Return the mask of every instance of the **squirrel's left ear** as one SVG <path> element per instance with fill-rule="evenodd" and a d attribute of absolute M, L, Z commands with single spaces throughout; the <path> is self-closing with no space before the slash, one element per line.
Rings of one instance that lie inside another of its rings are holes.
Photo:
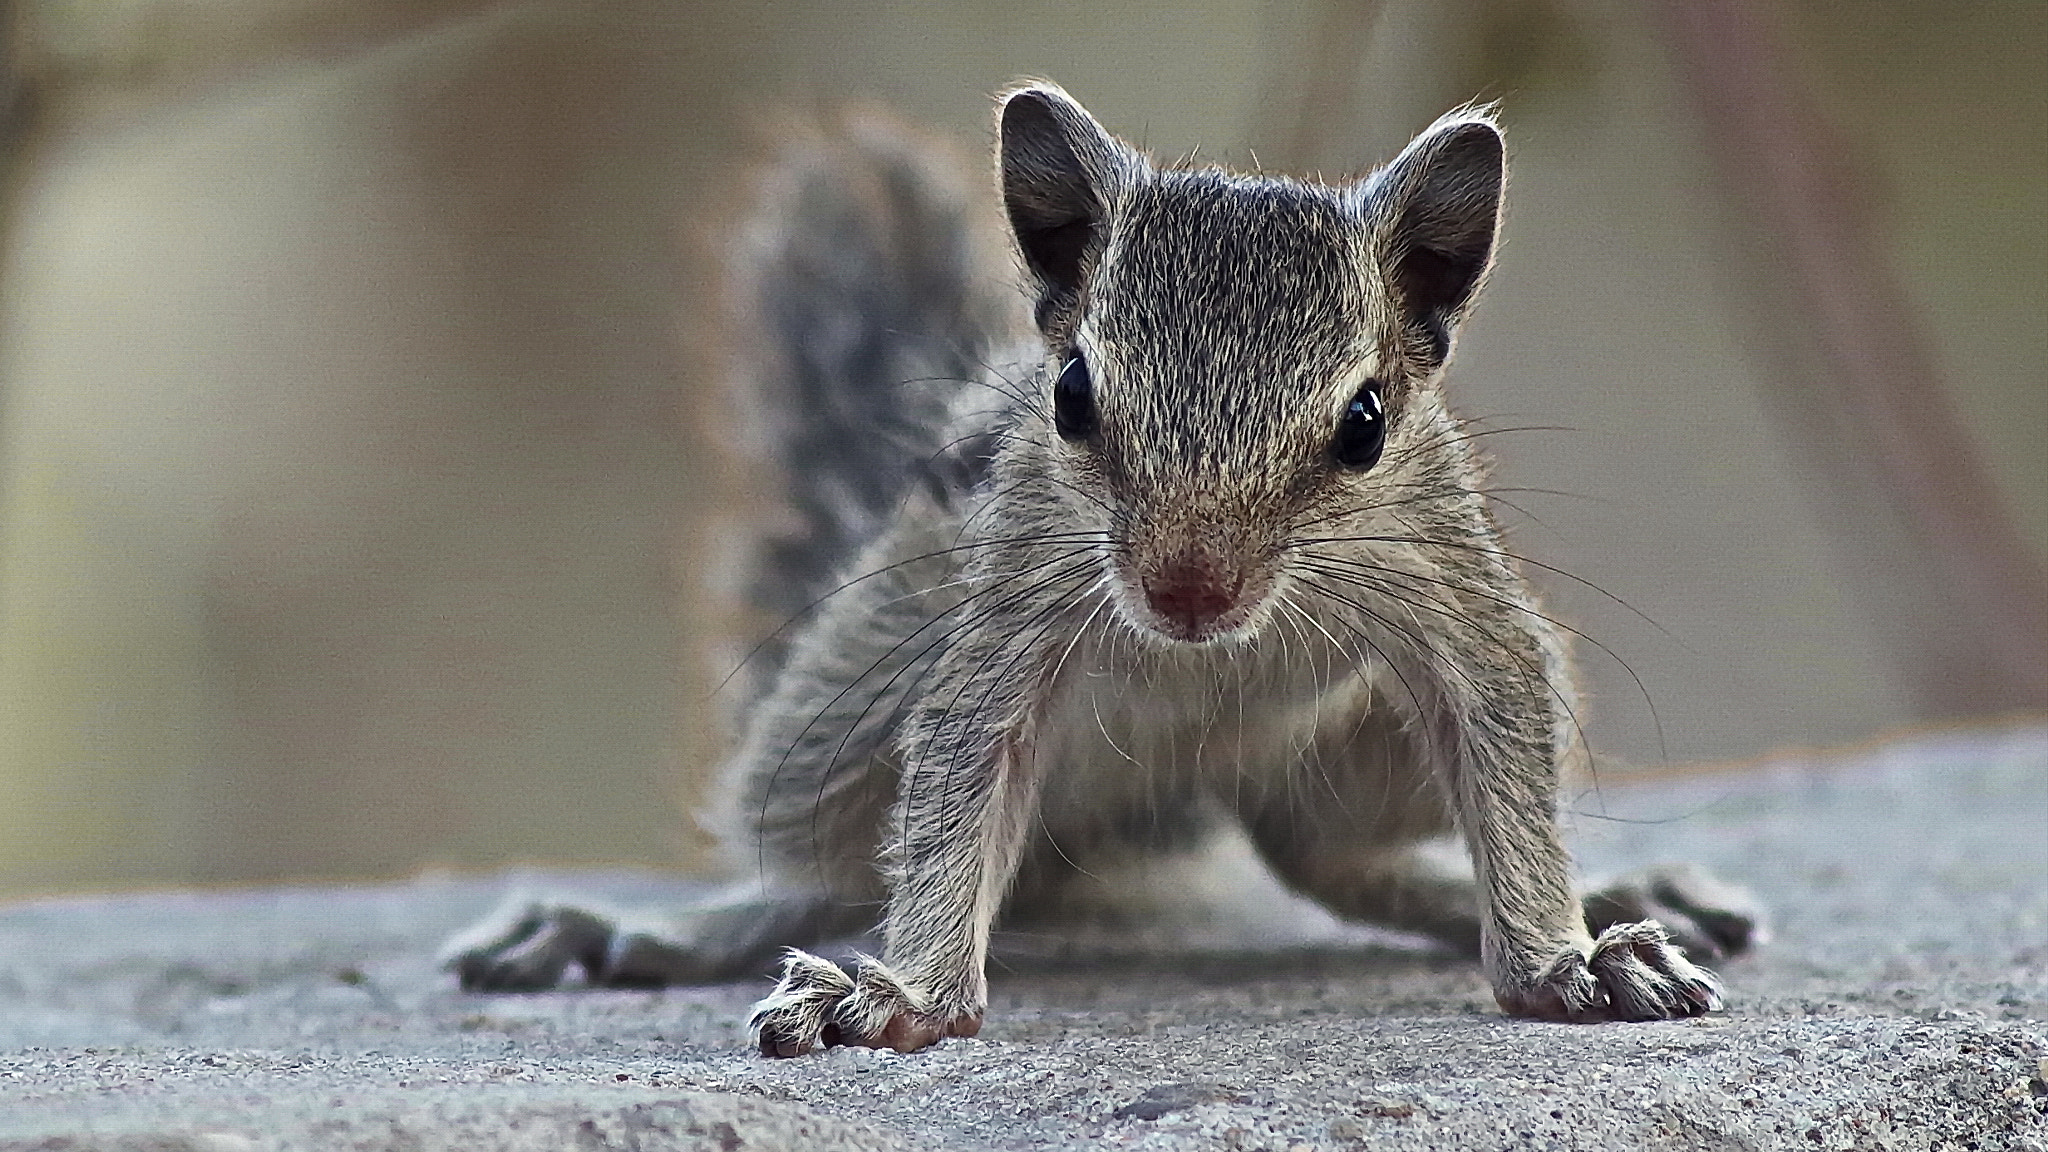
<path fill-rule="evenodd" d="M 1427 365 L 1434 368 L 1448 358 L 1454 331 L 1466 315 L 1492 263 L 1499 223 L 1505 177 L 1503 137 L 1488 109 L 1465 109 L 1445 116 L 1409 144 L 1396 159 L 1361 182 L 1358 190 L 1373 228 L 1375 254 L 1394 291 L 1411 350 Z"/>

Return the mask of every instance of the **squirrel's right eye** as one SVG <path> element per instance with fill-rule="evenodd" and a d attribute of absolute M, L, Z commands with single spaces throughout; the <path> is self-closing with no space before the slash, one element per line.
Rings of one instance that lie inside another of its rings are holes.
<path fill-rule="evenodd" d="M 1053 386 L 1054 425 L 1059 435 L 1070 442 L 1085 439 L 1095 431 L 1096 415 L 1090 373 L 1083 357 L 1076 353 L 1064 366 Z"/>

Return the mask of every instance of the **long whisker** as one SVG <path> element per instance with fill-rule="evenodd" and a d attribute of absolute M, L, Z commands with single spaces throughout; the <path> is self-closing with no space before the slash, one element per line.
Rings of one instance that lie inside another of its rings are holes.
<path fill-rule="evenodd" d="M 1676 643 L 1684 643 L 1657 621 L 1624 599 L 1585 579 L 1562 569 L 1507 550 L 1463 543 L 1419 535 L 1405 536 L 1382 534 L 1303 538 L 1288 541 L 1284 548 L 1295 549 L 1321 544 L 1360 542 L 1392 543 L 1444 548 L 1487 555 L 1524 564 L 1555 575 L 1581 586 L 1622 607 Z"/>
<path fill-rule="evenodd" d="M 1059 565 L 1052 574 L 1032 582 L 993 603 L 976 606 L 975 611 L 936 634 L 924 647 L 903 663 L 880 687 L 870 694 L 867 702 L 846 729 L 826 764 L 838 764 L 854 734 L 861 731 L 876 704 L 893 693 L 894 685 L 913 667 L 919 671 L 904 693 L 898 695 L 881 729 L 891 732 L 936 662 L 931 654 L 938 649 L 940 659 L 953 642 L 986 619 L 1000 614 L 1089 567 L 1093 558 L 1085 552 L 1071 552 L 1013 575 L 1010 579 L 1042 571 L 1045 567 Z M 933 624 L 958 612 L 983 593 L 977 593 L 945 612 L 934 615 L 913 632 L 901 640 L 817 712 L 804 731 L 808 732 L 843 696 Z M 831 776 L 829 771 L 821 773 L 819 795 L 813 807 L 813 834 L 815 843 L 816 823 Z M 802 732 L 793 744 L 802 741 Z"/>
<path fill-rule="evenodd" d="M 1401 595 L 1395 587 L 1356 574 L 1328 568 L 1319 568 L 1310 563 L 1311 570 L 1377 594 L 1407 606 L 1411 610 L 1429 611 L 1472 629 L 1521 666 L 1524 676 L 1542 685 L 1563 710 L 1581 747 L 1589 745 L 1585 729 L 1568 694 L 1558 687 L 1542 669 L 1534 665 L 1497 634 L 1476 620 L 1451 611 L 1439 605 Z M 1440 663 L 1456 671 L 1477 691 L 1479 686 L 1454 663 L 1425 645 L 1423 650 L 1437 656 Z M 1303 581 L 1321 593 L 1330 595 L 1329 591 L 1311 582 Z M 1370 613 L 1363 605 L 1347 600 L 1353 606 Z M 1376 616 L 1384 624 L 1385 618 Z"/>
<path fill-rule="evenodd" d="M 1436 613 L 1473 630 L 1520 666 L 1526 682 L 1541 684 L 1546 692 L 1557 701 L 1571 727 L 1577 746 L 1583 749 L 1590 748 L 1590 739 L 1570 695 L 1557 685 L 1543 668 L 1533 663 L 1498 634 L 1478 620 L 1449 610 L 1440 605 L 1402 595 L 1402 590 L 1420 592 L 1357 574 L 1329 568 L 1315 569 L 1323 574 L 1407 605 L 1413 610 L 1419 609 Z"/>
<path fill-rule="evenodd" d="M 1476 497 L 1500 504 L 1539 524 L 1545 523 L 1525 508 L 1504 498 L 1506 493 L 1569 496 L 1576 494 L 1559 490 L 1529 487 L 1470 488 L 1432 482 L 1382 485 L 1383 490 L 1422 489 L 1419 494 L 1401 499 L 1379 500 L 1361 506 L 1337 501 L 1337 507 L 1327 514 L 1293 520 L 1288 529 L 1296 533 L 1328 523 L 1359 518 L 1375 512 L 1416 505 L 1446 503 L 1466 497 Z"/>
<path fill-rule="evenodd" d="M 1417 718 L 1424 715 L 1425 709 L 1397 664 L 1388 658 L 1364 631 L 1351 622 L 1340 618 L 1332 622 L 1370 649 L 1394 675 L 1408 693 Z M 1295 604 L 1296 612 L 1323 633 L 1337 651 L 1349 654 L 1354 659 L 1353 667 L 1363 671 L 1362 657 L 1353 647 L 1338 640 L 1314 615 Z M 1383 791 L 1381 798 L 1382 809 L 1392 801 L 1393 779 L 1388 775 L 1384 780 L 1387 791 Z M 1362 709 L 1353 727 L 1352 739 L 1365 723 L 1370 713 Z M 1427 786 L 1426 781 L 1418 779 L 1412 785 L 1418 789 Z"/>
<path fill-rule="evenodd" d="M 1477 690 L 1478 686 L 1463 669 L 1445 658 L 1417 634 L 1394 623 L 1367 605 L 1328 588 L 1313 580 L 1297 576 L 1296 583 L 1318 595 L 1358 611 L 1390 631 L 1399 634 L 1424 658 L 1433 658 Z M 1346 627 L 1391 670 L 1408 694 L 1418 717 L 1427 716 L 1429 711 L 1420 694 L 1402 671 L 1398 662 L 1391 659 L 1372 637 L 1340 620 L 1339 624 Z"/>
<path fill-rule="evenodd" d="M 1419 532 L 1408 538 L 1388 538 L 1424 546 L 1436 545 L 1450 549 L 1494 556 L 1527 564 L 1563 577 L 1590 589 L 1622 606 L 1687 651 L 1691 648 L 1673 635 L 1659 623 L 1611 592 L 1569 572 L 1506 550 L 1439 539 Z M 1529 605 L 1519 605 L 1519 610 L 1532 613 L 1561 629 L 1583 638 L 1613 660 L 1628 675 L 1651 718 L 1658 746 L 1659 763 L 1668 763 L 1670 759 L 1668 736 L 1656 701 L 1632 665 L 1608 646 L 1572 626 L 1537 613 Z M 1599 786 L 1597 765 L 1591 754 L 1591 744 L 1583 725 L 1567 706 L 1579 746 L 1587 753 L 1585 762 L 1597 793 Z M 1482 588 L 1470 590 L 1481 596 L 1491 595 L 1490 590 Z M 1422 573 L 1402 572 L 1411 578 L 1424 579 Z M 1297 546 L 1303 542 L 1296 541 L 1289 546 Z"/>
<path fill-rule="evenodd" d="M 925 621 L 882 653 L 859 674 L 849 680 L 817 710 L 801 730 L 789 740 L 762 793 L 761 824 L 765 826 L 767 807 L 774 795 L 776 783 L 794 755 L 817 726 L 846 696 L 934 625 L 980 598 L 993 595 L 1018 580 L 1085 555 L 1091 559 L 1078 561 L 1077 566 L 1092 561 L 1093 548 L 1068 551 L 1027 569 L 1005 575 Z M 864 709 L 854 726 L 848 728 L 834 759 L 826 761 L 828 769 L 864 720 L 868 709 Z M 933 645 L 961 631 L 976 619 L 971 614 L 968 621 L 943 632 Z M 1011 595 L 1028 596 L 1045 583 L 1058 579 L 1057 575 Z M 830 771 L 820 771 L 821 794 L 831 779 Z M 929 645 L 907 664 L 906 668 L 922 660 L 933 646 Z M 760 846 L 762 872 L 766 873 L 765 840 Z M 879 694 L 871 699 L 868 708 L 879 698 Z M 813 808 L 813 822 L 815 826 L 817 809 Z"/>
<path fill-rule="evenodd" d="M 997 642 L 993 651 L 1000 652 L 1009 647 L 1035 625 L 1037 630 L 1027 642 L 1017 645 L 992 679 L 997 682 L 1006 680 L 1020 659 L 1032 650 L 1061 614 L 1072 607 L 1073 599 L 1053 596 L 1049 603 L 1027 616 Z M 933 730 L 934 736 L 951 729 L 951 743 L 939 758 L 941 769 L 960 762 L 963 751 L 960 743 L 978 728 L 977 723 L 988 703 L 988 696 L 984 695 L 964 724 L 953 725 L 951 720 L 970 682 L 964 677 L 940 713 Z M 919 778 L 931 756 L 927 753 L 914 763 L 906 765 L 900 793 L 902 797 L 897 843 L 907 845 L 909 820 Z"/>
<path fill-rule="evenodd" d="M 1469 430 L 1464 424 L 1413 444 L 1403 445 L 1388 455 L 1387 462 L 1398 463 L 1413 459 L 1423 459 L 1453 445 L 1492 436 L 1533 432 L 1575 432 L 1580 430 L 1568 426 L 1548 425 L 1525 425 Z"/>
<path fill-rule="evenodd" d="M 1310 728 L 1310 735 L 1305 747 L 1294 749 L 1293 761 L 1306 768 L 1312 761 L 1316 772 L 1338 806 L 1350 814 L 1348 805 L 1332 780 L 1315 739 L 1321 724 L 1321 695 L 1316 700 L 1316 717 Z M 1289 621 L 1301 642 L 1306 657 L 1309 646 L 1307 634 L 1300 621 L 1306 620 L 1329 640 L 1333 652 L 1345 651 L 1346 647 L 1324 626 L 1282 594 L 1276 601 L 1276 617 Z M 1326 686 L 1334 681 L 1333 669 L 1326 666 L 1322 680 Z M 1363 726 L 1365 713 L 1361 711 L 1356 725 Z"/>
<path fill-rule="evenodd" d="M 1370 634 L 1356 623 L 1340 616 L 1332 621 L 1336 626 L 1372 652 L 1395 677 L 1409 697 L 1414 716 L 1420 721 L 1428 715 L 1428 710 L 1398 661 L 1393 660 Z M 1419 644 L 1412 633 L 1404 636 L 1416 648 L 1426 661 L 1449 667 L 1455 675 L 1463 673 L 1450 661 L 1425 644 Z M 1310 581 L 1302 581 L 1303 586 L 1318 595 L 1342 603 L 1355 603 Z M 1430 724 L 1423 723 L 1424 740 L 1432 740 Z M 1367 615 L 1377 617 L 1384 627 L 1391 623 L 1365 609 Z M 1383 793 L 1382 804 L 1389 802 L 1391 794 Z M 1356 651 L 1348 646 L 1339 645 L 1348 651 Z M 1365 722 L 1362 715 L 1358 723 Z"/>
<path fill-rule="evenodd" d="M 798 610 L 739 659 L 714 690 L 722 690 L 754 658 L 834 597 L 868 581 L 909 566 L 946 556 L 972 552 L 987 548 L 1001 546 L 1080 542 L 1101 542 L 1103 534 L 1099 532 L 1067 532 L 1063 533 L 1041 533 L 981 539 L 915 555 L 863 573 L 849 579 L 820 595 Z"/>
<path fill-rule="evenodd" d="M 1371 573 L 1389 579 L 1410 580 L 1439 586 L 1494 603 L 1545 622 L 1593 646 L 1619 666 L 1629 678 L 1651 716 L 1658 740 L 1661 760 L 1669 761 L 1669 750 L 1660 712 L 1646 684 L 1630 663 L 1610 646 L 1568 623 L 1540 611 L 1530 604 L 1509 599 L 1486 588 L 1429 574 L 1315 553 L 1303 553 L 1319 564 L 1354 570 L 1360 574 Z"/>

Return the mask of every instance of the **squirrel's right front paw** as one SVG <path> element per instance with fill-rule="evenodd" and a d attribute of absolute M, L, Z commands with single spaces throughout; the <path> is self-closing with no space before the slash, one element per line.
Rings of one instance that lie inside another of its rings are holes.
<path fill-rule="evenodd" d="M 792 948 L 785 953 L 783 973 L 775 989 L 753 1007 L 748 1024 L 763 1055 L 784 1058 L 800 1056 L 820 1046 L 852 1045 L 888 1049 L 906 1053 L 920 1050 L 947 1036 L 970 1037 L 978 1033 L 983 1019 L 978 1008 L 962 1007 L 949 1011 L 933 1010 L 923 997 L 882 964 L 863 957 L 853 975 L 828 960 Z"/>

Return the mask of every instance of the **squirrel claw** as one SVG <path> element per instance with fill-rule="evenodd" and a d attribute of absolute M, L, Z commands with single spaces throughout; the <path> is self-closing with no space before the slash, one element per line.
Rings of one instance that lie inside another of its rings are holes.
<path fill-rule="evenodd" d="M 1531 984 L 1495 992 L 1502 1007 L 1513 1015 L 1561 1022 L 1646 1021 L 1698 1016 L 1723 1007 L 1719 979 L 1711 972 L 1692 964 L 1656 920 L 1611 926 L 1600 934 L 1588 956 L 1573 948 L 1555 958 Z"/>
<path fill-rule="evenodd" d="M 801 1056 L 824 1043 L 828 1026 L 836 1042 L 840 1031 L 832 1013 L 854 989 L 854 979 L 836 964 L 797 949 L 791 949 L 785 954 L 782 975 L 773 991 L 754 1005 L 748 1021 L 762 1055 L 783 1058 Z"/>
<path fill-rule="evenodd" d="M 919 1051 L 948 1036 L 971 1037 L 979 1033 L 983 1017 L 978 1011 L 934 1012 L 926 1009 L 923 999 L 878 961 L 861 957 L 853 971 L 794 948 L 785 955 L 783 973 L 774 991 L 755 1005 L 749 1021 L 759 1049 L 766 1056 L 788 1058 L 803 1055 L 818 1047 L 859 1046 L 907 1053 Z"/>

